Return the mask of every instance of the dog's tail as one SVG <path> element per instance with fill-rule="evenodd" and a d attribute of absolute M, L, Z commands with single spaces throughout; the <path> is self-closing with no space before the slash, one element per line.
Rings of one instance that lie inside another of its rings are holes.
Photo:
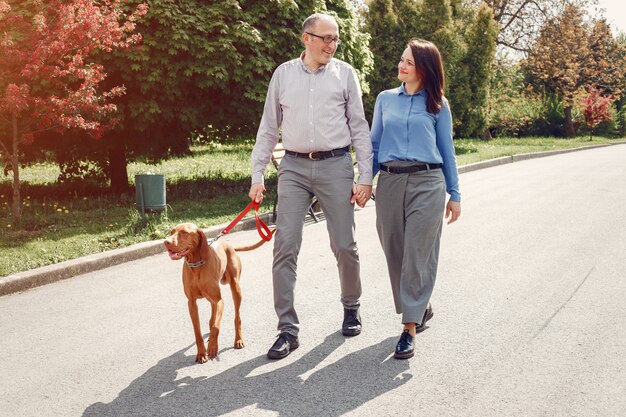
<path fill-rule="evenodd" d="M 258 248 L 267 242 L 266 240 L 262 239 L 260 241 L 252 245 L 234 248 L 236 252 L 250 251 Z M 274 229 L 270 231 L 270 235 L 273 236 L 273 235 L 276 231 L 276 229 Z"/>

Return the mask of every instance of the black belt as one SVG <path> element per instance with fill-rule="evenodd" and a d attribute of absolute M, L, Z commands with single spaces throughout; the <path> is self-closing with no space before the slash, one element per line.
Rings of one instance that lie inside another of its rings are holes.
<path fill-rule="evenodd" d="M 322 160 L 327 159 L 333 157 L 342 156 L 346 154 L 350 150 L 350 146 L 349 146 L 328 151 L 323 151 L 307 153 L 300 153 L 292 151 L 286 150 L 285 153 L 289 155 L 302 158 L 306 158 L 312 160 Z"/>
<path fill-rule="evenodd" d="M 389 166 L 381 163 L 379 164 L 380 170 L 395 174 L 408 173 L 412 173 L 420 171 L 436 169 L 442 168 L 442 164 L 427 164 L 407 166 Z"/>

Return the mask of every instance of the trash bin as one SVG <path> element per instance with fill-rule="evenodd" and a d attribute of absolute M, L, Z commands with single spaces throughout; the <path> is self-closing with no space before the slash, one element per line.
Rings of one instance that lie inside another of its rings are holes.
<path fill-rule="evenodd" d="M 136 207 L 144 216 L 146 211 L 163 211 L 166 207 L 166 193 L 165 176 L 162 174 L 139 174 L 135 175 L 136 197 Z"/>

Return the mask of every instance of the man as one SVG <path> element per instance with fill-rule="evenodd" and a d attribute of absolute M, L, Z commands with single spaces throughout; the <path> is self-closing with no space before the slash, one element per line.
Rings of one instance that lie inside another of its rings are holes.
<path fill-rule="evenodd" d="M 279 336 L 266 355 L 271 359 L 282 359 L 299 346 L 299 321 L 294 306 L 297 259 L 301 245 L 304 221 L 313 196 L 317 196 L 326 216 L 331 248 L 337 260 L 341 287 L 341 299 L 344 309 L 342 331 L 345 336 L 355 336 L 361 333 L 361 320 L 359 312 L 361 289 L 359 261 L 354 234 L 354 202 L 363 207 L 371 196 L 372 186 L 372 152 L 368 125 L 364 115 L 359 84 L 355 71 L 348 63 L 332 58 L 340 42 L 338 25 L 332 16 L 316 13 L 305 19 L 302 29 L 302 39 L 305 49 L 299 58 L 284 63 L 277 68 L 270 81 L 263 114 L 252 155 L 252 184 L 249 194 L 250 198 L 258 202 L 262 201 L 264 191 L 263 176 L 281 132 L 283 146 L 287 150 L 279 168 L 277 230 L 275 234 L 273 272 L 274 304 L 278 319 Z M 359 172 L 358 185 L 353 184 L 354 176 L 350 151 L 350 144 L 355 148 Z"/>

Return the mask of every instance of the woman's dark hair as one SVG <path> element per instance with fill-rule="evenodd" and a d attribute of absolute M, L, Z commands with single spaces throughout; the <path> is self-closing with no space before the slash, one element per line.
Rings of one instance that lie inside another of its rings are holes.
<path fill-rule="evenodd" d="M 421 80 L 423 89 L 427 91 L 427 112 L 437 114 L 441 109 L 445 83 L 445 76 L 441 56 L 436 46 L 431 42 L 420 39 L 411 39 L 407 46 L 411 49 L 415 64 L 417 73 Z"/>

